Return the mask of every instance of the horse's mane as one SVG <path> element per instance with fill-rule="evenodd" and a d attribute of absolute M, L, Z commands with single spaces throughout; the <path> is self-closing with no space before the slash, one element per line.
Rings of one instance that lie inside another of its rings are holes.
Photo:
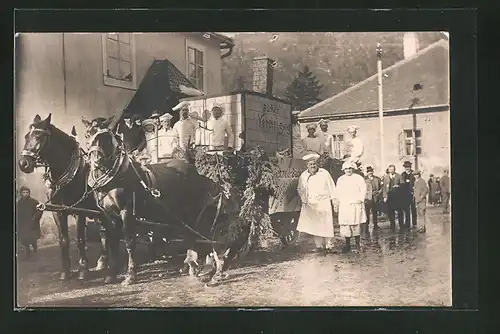
<path fill-rule="evenodd" d="M 50 124 L 49 127 L 51 134 L 56 140 L 60 140 L 63 145 L 64 146 L 68 148 L 73 149 L 79 146 L 78 142 L 68 134 L 52 124 Z"/>

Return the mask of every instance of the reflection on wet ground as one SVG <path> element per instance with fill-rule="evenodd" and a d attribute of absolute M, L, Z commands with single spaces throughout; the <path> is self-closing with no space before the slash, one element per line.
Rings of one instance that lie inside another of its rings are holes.
<path fill-rule="evenodd" d="M 334 254 L 313 253 L 314 244 L 310 237 L 300 236 L 296 243 L 282 250 L 277 242 L 265 250 L 257 251 L 238 261 L 227 280 L 215 287 L 206 287 L 199 280 L 179 275 L 174 264 L 179 261 L 158 261 L 141 266 L 138 284 L 126 288 L 119 285 L 102 286 L 102 280 L 96 272 L 88 282 L 73 281 L 65 283 L 57 281 L 57 272 L 60 261 L 57 249 L 40 250 L 39 260 L 21 261 L 19 268 L 19 299 L 23 306 L 84 306 L 173 307 L 196 306 L 440 306 L 451 305 L 451 248 L 450 217 L 441 214 L 438 208 L 429 208 L 426 234 L 421 234 L 414 231 L 390 231 L 388 222 L 381 223 L 382 230 L 363 234 L 362 243 L 365 252 L 341 254 L 344 239 L 338 236 Z M 95 252 L 90 258 L 98 258 Z"/>

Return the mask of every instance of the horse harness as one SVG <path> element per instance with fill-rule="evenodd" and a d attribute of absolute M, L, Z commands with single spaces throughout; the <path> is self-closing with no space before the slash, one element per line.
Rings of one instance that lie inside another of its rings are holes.
<path fill-rule="evenodd" d="M 70 163 L 64 172 L 55 181 L 51 177 L 51 171 L 47 162 L 40 158 L 41 147 L 36 153 L 25 150 L 21 151 L 21 155 L 32 157 L 35 161 L 35 167 L 44 167 L 45 171 L 42 177 L 45 184 L 50 191 L 48 200 L 43 203 L 39 203 L 36 208 L 40 211 L 45 211 L 46 207 L 46 204 L 51 202 L 59 192 L 62 189 L 70 183 L 75 177 L 78 172 L 84 165 L 84 161 L 83 156 L 86 155 L 85 151 L 81 148 L 76 141 L 76 148 L 74 149 L 70 158 Z M 91 192 L 86 191 L 78 201 L 64 209 L 54 210 L 56 212 L 61 212 L 74 207 L 84 201 Z M 46 135 L 47 138 L 45 144 L 39 146 L 42 147 L 50 140 L 50 132 L 44 129 L 32 128 L 30 132 L 40 132 Z"/>
<path fill-rule="evenodd" d="M 153 200 L 169 214 L 169 216 L 175 217 L 182 225 L 193 233 L 205 240 L 215 244 L 214 241 L 203 235 L 195 230 L 187 224 L 179 217 L 172 212 L 165 204 L 160 201 L 161 193 L 158 189 L 150 188 L 143 179 L 134 164 L 130 155 L 124 146 L 122 142 L 117 140 L 115 134 L 109 129 L 101 129 L 92 136 L 92 140 L 88 141 L 92 143 L 98 135 L 107 132 L 111 134 L 114 142 L 117 146 L 119 152 L 119 156 L 115 161 L 113 165 L 109 171 L 99 178 L 96 179 L 92 172 L 90 172 L 89 185 L 97 192 L 102 188 L 107 185 L 119 175 L 123 171 L 130 166 L 136 175 L 143 189 L 152 196 Z M 217 212 L 212 225 L 212 230 L 213 230 L 220 213 L 222 205 L 222 193 L 221 193 L 214 197 L 214 201 L 218 198 Z M 155 176 L 147 167 L 141 166 L 145 173 L 149 184 L 154 184 Z M 101 147 L 91 146 L 88 153 L 89 154 L 93 151 L 97 151 L 104 155 L 105 154 Z M 98 201 L 97 205 L 103 209 Z M 201 217 L 201 212 L 198 221 Z"/>

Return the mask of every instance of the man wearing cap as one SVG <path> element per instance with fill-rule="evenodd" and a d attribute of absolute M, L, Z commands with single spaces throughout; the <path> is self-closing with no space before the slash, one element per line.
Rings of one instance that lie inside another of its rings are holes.
<path fill-rule="evenodd" d="M 373 220 L 373 229 L 376 230 L 380 229 L 378 226 L 378 207 L 380 199 L 382 188 L 382 182 L 380 178 L 374 175 L 374 171 L 372 166 L 367 166 L 366 171 L 367 175 L 365 179 L 367 184 L 367 189 L 365 201 L 365 209 L 367 217 L 366 222 L 366 228 L 369 229 L 370 219 L 370 212 Z"/>
<path fill-rule="evenodd" d="M 212 132 L 209 136 L 210 141 L 209 146 L 209 150 L 214 150 L 219 151 L 225 149 L 225 138 L 227 134 L 228 140 L 228 150 L 232 150 L 234 141 L 233 133 L 228 121 L 222 117 L 224 110 L 223 106 L 219 104 L 214 104 L 212 108 L 212 117 L 207 123 L 207 129 Z"/>
<path fill-rule="evenodd" d="M 31 252 L 31 246 L 34 252 L 37 252 L 37 240 L 41 237 L 40 220 L 43 212 L 36 209 L 39 202 L 30 196 L 30 189 L 25 186 L 20 187 L 20 197 L 16 204 L 17 222 L 18 233 L 20 244 L 25 248 L 28 255 L 29 256 Z"/>
<path fill-rule="evenodd" d="M 413 190 L 415 179 L 413 172 L 411 168 L 413 164 L 409 161 L 405 161 L 402 166 L 406 169 L 401 173 L 401 204 L 405 219 L 404 227 L 411 228 L 417 228 L 417 213 L 414 199 L 413 194 Z"/>
<path fill-rule="evenodd" d="M 418 218 L 418 232 L 423 233 L 426 231 L 426 209 L 427 195 L 429 191 L 427 184 L 421 177 L 421 173 L 418 171 L 412 171 L 415 179 L 413 191 L 413 195 L 417 210 Z"/>
<path fill-rule="evenodd" d="M 451 191 L 450 188 L 450 180 L 448 167 L 444 169 L 444 174 L 441 178 L 439 182 L 440 186 L 442 199 L 443 213 L 449 213 L 449 203 Z"/>
<path fill-rule="evenodd" d="M 318 122 L 319 128 L 316 133 L 316 134 L 318 138 L 322 138 L 324 142 L 324 148 L 325 152 L 329 154 L 330 157 L 333 157 L 333 136 L 330 134 L 328 134 L 328 121 L 324 119 L 323 119 Z"/>
<path fill-rule="evenodd" d="M 339 214 L 338 220 L 340 227 L 340 232 L 341 236 L 345 237 L 346 243 L 343 252 L 347 252 L 351 250 L 350 240 L 354 236 L 356 244 L 356 252 L 361 251 L 360 240 L 360 228 L 361 224 L 366 222 L 366 215 L 364 203 L 367 190 L 366 180 L 358 174 L 354 173 L 356 167 L 354 163 L 350 161 L 343 162 L 342 169 L 345 174 L 339 177 L 337 184 L 337 198 L 339 202 L 338 210 Z"/>
<path fill-rule="evenodd" d="M 183 101 L 173 108 L 173 110 L 180 110 L 180 120 L 174 124 L 173 129 L 176 134 L 178 146 L 182 151 L 187 152 L 190 146 L 195 144 L 195 126 L 189 116 L 189 102 Z"/>
<path fill-rule="evenodd" d="M 389 165 L 388 169 L 388 173 L 384 176 L 383 183 L 383 189 L 382 193 L 387 215 L 390 222 L 390 226 L 393 231 L 395 230 L 395 214 L 397 211 L 399 227 L 402 228 L 404 223 L 403 213 L 401 209 L 400 198 L 400 186 L 402 182 L 399 174 L 395 172 L 395 165 Z"/>
<path fill-rule="evenodd" d="M 299 113 L 300 115 L 300 111 L 293 111 L 292 114 L 292 143 L 293 147 L 292 154 L 293 158 L 300 159 L 303 157 L 304 153 L 304 148 L 301 136 L 300 124 L 298 118 Z"/>
<path fill-rule="evenodd" d="M 307 170 L 303 172 L 299 178 L 298 186 L 297 190 L 302 202 L 302 206 L 298 223 L 297 230 L 314 236 L 314 240 L 317 250 L 330 250 L 333 246 L 332 239 L 334 235 L 333 212 L 332 207 L 336 205 L 335 192 L 335 184 L 329 172 L 324 169 L 319 167 L 317 163 L 318 154 L 308 154 L 302 158 L 307 161 Z"/>
<path fill-rule="evenodd" d="M 358 131 L 359 127 L 355 125 L 350 125 L 347 130 L 350 138 L 346 141 L 345 146 L 345 150 L 344 161 L 350 161 L 354 162 L 356 169 L 359 169 L 361 165 L 361 161 L 360 159 L 363 154 L 364 150 L 364 146 L 362 141 L 358 136 Z"/>
<path fill-rule="evenodd" d="M 123 121 L 118 124 L 116 132 L 122 137 L 123 143 L 128 152 L 138 155 L 147 146 L 146 135 L 142 126 L 142 121 L 140 115 L 134 115 L 131 117 L 127 115 L 123 117 Z"/>
<path fill-rule="evenodd" d="M 317 124 L 313 123 L 310 123 L 305 126 L 308 132 L 308 136 L 307 136 L 302 139 L 302 143 L 304 148 L 304 154 L 316 154 L 321 155 L 325 152 L 323 139 L 318 137 L 316 134 Z"/>

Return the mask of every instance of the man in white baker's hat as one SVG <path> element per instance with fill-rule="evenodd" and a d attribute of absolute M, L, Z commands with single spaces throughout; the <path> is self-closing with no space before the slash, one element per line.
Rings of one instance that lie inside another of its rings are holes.
<path fill-rule="evenodd" d="M 319 128 L 316 133 L 317 137 L 322 138 L 324 142 L 324 146 L 325 152 L 329 154 L 331 158 L 332 156 L 333 158 L 333 137 L 332 135 L 328 133 L 328 120 L 324 119 L 322 119 L 318 122 Z"/>
<path fill-rule="evenodd" d="M 186 101 L 182 101 L 172 109 L 175 111 L 180 109 L 180 120 L 174 124 L 173 129 L 176 132 L 177 136 L 178 147 L 183 151 L 187 151 L 190 146 L 194 145 L 195 139 L 195 125 L 190 117 L 189 112 L 189 108 L 190 104 Z"/>
<path fill-rule="evenodd" d="M 316 123 L 310 123 L 306 125 L 307 132 L 308 130 L 308 135 L 302 139 L 302 143 L 304 148 L 304 154 L 317 154 L 321 155 L 325 152 L 324 143 L 323 139 L 316 135 L 317 125 Z"/>
<path fill-rule="evenodd" d="M 302 202 L 302 206 L 298 223 L 297 230 L 314 236 L 314 240 L 317 250 L 330 250 L 333 246 L 332 238 L 334 237 L 333 208 L 336 204 L 336 189 L 335 184 L 329 172 L 318 166 L 317 160 L 320 156 L 314 153 L 305 155 L 302 159 L 307 161 L 307 170 L 303 172 L 299 178 L 298 186 L 297 190 Z"/>
<path fill-rule="evenodd" d="M 360 225 L 366 222 L 366 215 L 364 202 L 367 190 L 367 186 L 364 178 L 358 174 L 354 173 L 356 166 L 352 161 L 345 161 L 342 166 L 342 170 L 346 173 L 338 178 L 336 191 L 339 204 L 338 207 L 340 231 L 341 236 L 345 237 L 346 243 L 344 248 L 344 252 L 351 251 L 351 246 L 350 241 L 353 236 L 355 238 L 356 246 L 355 251 L 359 252 L 361 250 L 360 241 Z"/>
<path fill-rule="evenodd" d="M 233 132 L 230 125 L 228 121 L 222 117 L 224 112 L 224 108 L 221 104 L 215 103 L 212 107 L 212 118 L 208 119 L 207 126 L 208 130 L 211 131 L 209 138 L 209 150 L 215 151 L 224 150 L 225 148 L 225 137 L 227 136 L 228 141 L 228 145 L 227 149 L 232 150 L 234 142 Z"/>
<path fill-rule="evenodd" d="M 347 131 L 350 137 L 346 142 L 345 146 L 345 150 L 344 161 L 351 161 L 355 163 L 356 169 L 360 168 L 361 162 L 360 160 L 363 154 L 364 150 L 364 146 L 362 140 L 358 136 L 358 131 L 359 127 L 355 125 L 352 125 L 347 128 Z"/>
<path fill-rule="evenodd" d="M 173 117 L 170 113 L 166 113 L 159 117 L 159 119 L 161 128 L 158 131 L 158 158 L 169 158 L 173 157 L 174 150 L 178 147 L 178 137 L 177 133 L 171 126 L 171 121 Z"/>

